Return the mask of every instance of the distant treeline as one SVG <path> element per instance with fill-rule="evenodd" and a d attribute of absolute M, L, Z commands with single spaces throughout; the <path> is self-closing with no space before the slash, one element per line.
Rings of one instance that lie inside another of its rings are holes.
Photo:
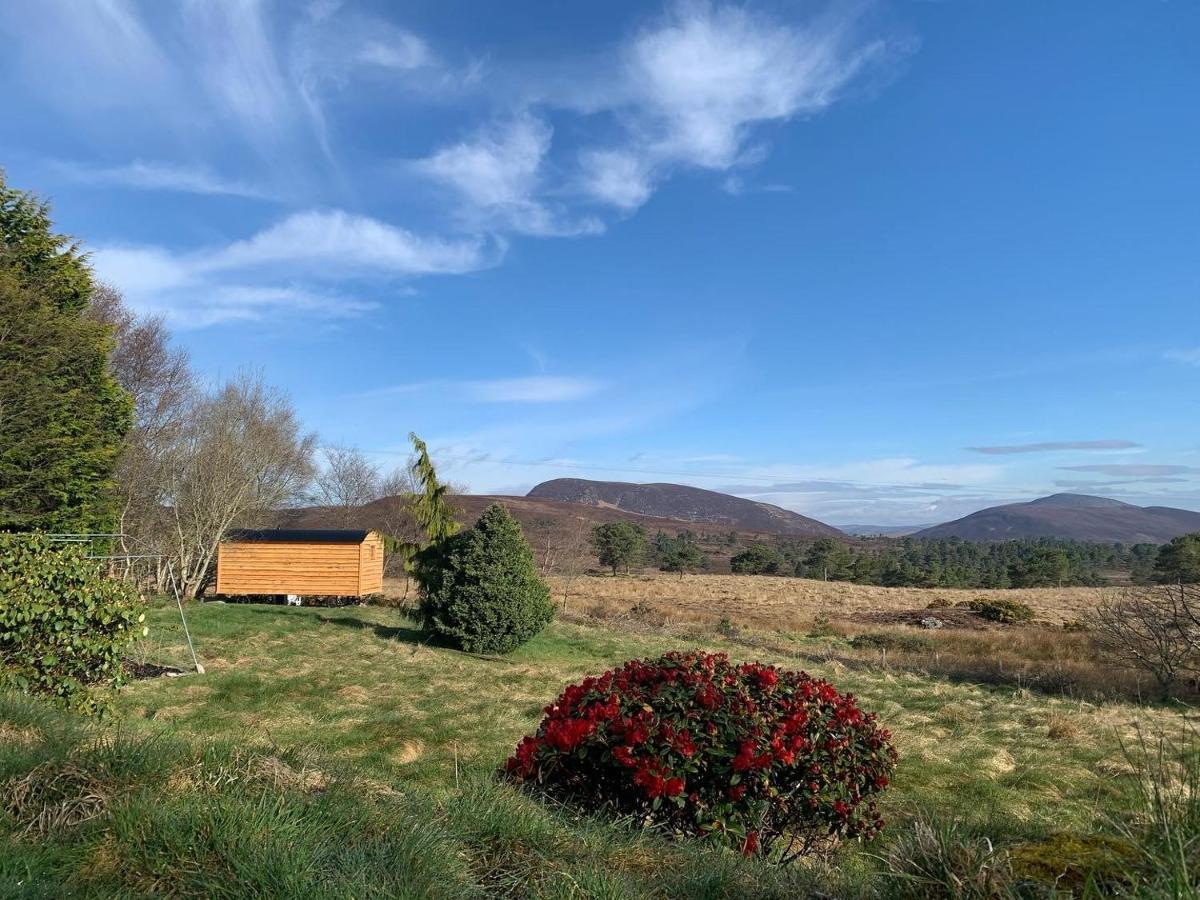
<path fill-rule="evenodd" d="M 992 588 L 1080 585 L 1097 586 L 1111 583 L 1117 575 L 1136 581 L 1149 581 L 1160 549 L 1156 544 L 1100 544 L 1058 539 L 1021 539 L 998 542 L 974 542 L 959 540 L 920 540 L 905 538 L 855 546 L 832 539 L 821 539 L 805 545 L 786 541 L 753 545 L 731 556 L 732 571 L 750 574 L 773 574 L 891 586 Z"/>

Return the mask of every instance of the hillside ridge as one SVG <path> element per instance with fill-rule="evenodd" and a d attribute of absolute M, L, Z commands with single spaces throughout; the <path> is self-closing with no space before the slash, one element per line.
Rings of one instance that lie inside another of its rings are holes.
<path fill-rule="evenodd" d="M 1107 543 L 1164 543 L 1181 534 L 1200 531 L 1200 512 L 1160 506 L 1142 507 L 1109 498 L 1080 494 L 1060 493 L 1025 502 L 989 507 L 958 519 L 918 531 L 912 537 L 931 539 L 957 538 L 977 541 L 1048 537 Z"/>
<path fill-rule="evenodd" d="M 818 537 L 846 537 L 841 531 L 827 524 L 774 505 L 687 485 L 668 483 L 636 483 L 567 478 L 558 478 L 538 484 L 525 495 L 528 499 L 554 500 L 596 507 L 605 507 L 646 516 L 743 531 Z"/>

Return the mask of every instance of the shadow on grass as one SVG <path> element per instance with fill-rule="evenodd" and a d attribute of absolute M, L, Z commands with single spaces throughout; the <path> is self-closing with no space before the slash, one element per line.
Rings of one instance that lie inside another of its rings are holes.
<path fill-rule="evenodd" d="M 375 636 L 387 640 L 395 640 L 406 643 L 422 645 L 438 646 L 432 635 L 417 628 L 406 626 L 388 626 L 364 620 L 354 616 L 334 616 L 321 614 L 317 619 L 320 623 L 352 628 L 362 631 L 372 631 Z"/>

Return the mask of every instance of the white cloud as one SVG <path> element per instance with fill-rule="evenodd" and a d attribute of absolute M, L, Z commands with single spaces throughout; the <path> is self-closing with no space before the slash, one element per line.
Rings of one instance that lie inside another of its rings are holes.
<path fill-rule="evenodd" d="M 525 202 L 535 189 L 542 160 L 550 146 L 552 130 L 545 122 L 529 114 L 523 114 L 506 123 L 484 130 L 473 138 L 441 149 L 429 157 L 413 164 L 416 170 L 453 187 L 471 202 L 485 208 L 500 207 Z"/>
<path fill-rule="evenodd" d="M 285 263 L 321 277 L 333 277 L 372 272 L 409 275 L 454 274 L 477 270 L 488 263 L 488 247 L 482 239 L 447 240 L 423 237 L 375 219 L 335 210 L 297 213 L 247 239 L 235 242 L 198 260 L 197 267 L 203 270 L 233 270 Z"/>
<path fill-rule="evenodd" d="M 275 146 L 291 138 L 296 124 L 303 117 L 303 110 L 275 50 L 277 43 L 267 20 L 265 5 L 255 0 L 235 3 L 214 3 L 203 0 L 192 0 L 183 7 L 184 24 L 196 62 L 196 72 L 213 100 L 217 111 L 237 122 L 243 135 L 262 145 Z"/>
<path fill-rule="evenodd" d="M 154 246 L 111 245 L 98 247 L 90 258 L 99 278 L 119 288 L 136 308 L 164 313 L 181 326 L 194 327 L 237 318 L 257 318 L 279 308 L 326 317 L 361 313 L 374 305 L 313 287 L 312 283 L 351 278 L 398 278 L 471 272 L 496 262 L 503 252 L 503 246 L 473 238 L 456 241 L 423 237 L 375 219 L 334 210 L 296 213 L 244 240 L 185 254 Z"/>
<path fill-rule="evenodd" d="M 623 145 L 581 153 L 580 187 L 596 200 L 629 210 L 649 197 L 652 185 L 682 165 L 721 171 L 758 161 L 766 151 L 760 147 L 746 149 L 754 125 L 817 112 L 832 104 L 853 77 L 886 48 L 881 41 L 858 43 L 851 19 L 823 21 L 799 29 L 737 7 L 689 4 L 678 7 L 662 22 L 637 34 L 624 49 L 622 71 L 610 89 L 612 108 L 623 113 L 630 126 Z"/>
<path fill-rule="evenodd" d="M 591 217 L 573 221 L 538 197 L 542 187 L 542 165 L 551 145 L 553 130 L 543 119 L 526 112 L 505 121 L 493 123 L 468 139 L 442 148 L 428 157 L 410 163 L 413 171 L 452 188 L 464 202 L 463 215 L 475 226 L 504 226 L 520 233 L 542 236 L 566 236 L 598 232 L 603 226 Z"/>
<path fill-rule="evenodd" d="M 476 401 L 490 403 L 543 403 L 579 400 L 596 394 L 603 387 L 600 383 L 591 379 L 555 376 L 533 376 L 529 377 L 470 382 L 467 386 L 467 392 Z"/>
<path fill-rule="evenodd" d="M 417 35 L 401 29 L 385 29 L 385 36 L 373 38 L 364 42 L 357 54 L 357 58 L 360 62 L 397 70 L 413 70 L 430 64 L 435 60 L 427 43 Z"/>
<path fill-rule="evenodd" d="M 572 402 L 589 398 L 603 390 L 605 385 L 597 380 L 579 377 L 539 375 L 535 376 L 481 380 L 440 380 L 396 385 L 368 392 L 369 396 L 404 394 L 432 394 L 461 402 L 489 404 L 538 404 Z"/>
<path fill-rule="evenodd" d="M 654 191 L 654 180 L 653 167 L 644 155 L 623 150 L 603 150 L 589 149 L 580 153 L 581 186 L 585 193 L 602 202 L 626 210 L 636 209 L 646 202 Z"/>
<path fill-rule="evenodd" d="M 73 180 L 92 185 L 109 185 L 145 190 L 161 190 L 200 194 L 238 196 L 259 199 L 270 199 L 269 193 L 259 187 L 235 180 L 224 178 L 201 166 L 187 166 L 164 162 L 135 160 L 125 165 L 108 167 L 96 167 L 74 162 L 59 162 L 55 167 Z"/>

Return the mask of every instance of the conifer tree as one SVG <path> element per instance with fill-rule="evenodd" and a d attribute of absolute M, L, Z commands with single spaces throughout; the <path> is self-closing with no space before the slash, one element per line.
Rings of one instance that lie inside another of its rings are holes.
<path fill-rule="evenodd" d="M 539 578 L 531 550 L 518 523 L 501 504 L 493 504 L 486 509 L 474 527 L 443 540 L 436 558 L 437 564 L 426 569 L 422 590 L 421 615 L 427 628 L 465 651 L 477 653 L 508 653 L 537 634 L 554 616 L 548 587 Z"/>
<path fill-rule="evenodd" d="M 0 530 L 79 532 L 111 532 L 116 512 L 114 473 L 132 417 L 132 398 L 113 380 L 107 363 L 113 337 L 109 326 L 84 315 L 94 286 L 90 270 L 75 241 L 53 231 L 47 204 L 33 195 L 10 188 L 0 172 Z"/>

